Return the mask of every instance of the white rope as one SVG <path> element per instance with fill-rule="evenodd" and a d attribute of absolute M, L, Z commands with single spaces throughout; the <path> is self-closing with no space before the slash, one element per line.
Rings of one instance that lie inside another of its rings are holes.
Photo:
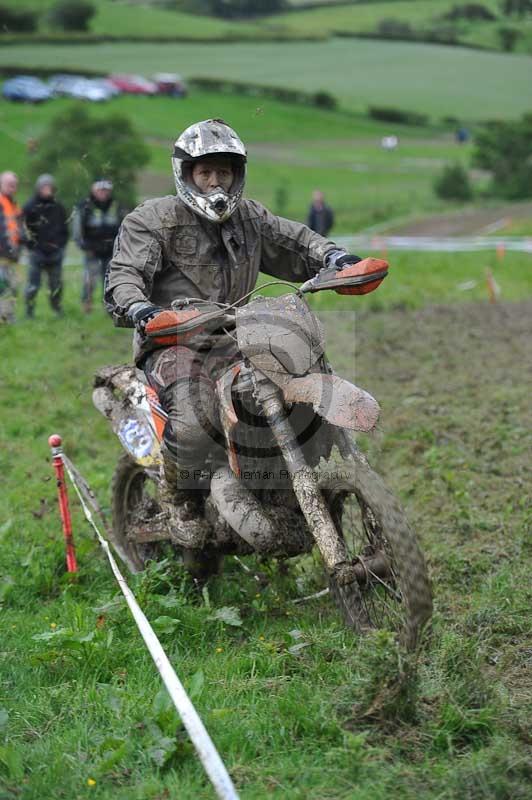
<path fill-rule="evenodd" d="M 101 545 L 108 558 L 112 570 L 122 591 L 144 641 L 150 653 L 180 717 L 190 737 L 207 774 L 215 789 L 217 796 L 223 800 L 239 800 L 235 788 L 223 762 L 201 720 L 171 664 L 154 631 L 124 579 L 110 550 L 109 544 L 98 529 L 78 487 L 76 479 L 69 465 L 69 460 L 61 455 L 64 465 L 80 501 L 86 518 L 94 529 Z"/>

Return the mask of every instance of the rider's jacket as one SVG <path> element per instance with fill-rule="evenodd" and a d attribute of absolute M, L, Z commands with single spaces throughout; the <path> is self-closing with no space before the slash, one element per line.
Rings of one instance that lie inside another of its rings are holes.
<path fill-rule="evenodd" d="M 125 218 L 115 242 L 114 254 L 106 275 L 105 302 L 117 325 L 131 327 L 126 310 L 134 303 L 147 300 L 162 307 L 169 307 L 172 301 L 179 298 L 199 298 L 223 302 L 235 302 L 254 287 L 260 271 L 278 278 L 298 282 L 306 281 L 323 267 L 326 254 L 338 246 L 299 223 L 275 216 L 256 201 L 243 200 L 231 218 L 221 225 L 197 216 L 174 195 L 144 202 Z M 152 347 L 136 334 L 134 341 L 134 356 L 137 363 Z"/>

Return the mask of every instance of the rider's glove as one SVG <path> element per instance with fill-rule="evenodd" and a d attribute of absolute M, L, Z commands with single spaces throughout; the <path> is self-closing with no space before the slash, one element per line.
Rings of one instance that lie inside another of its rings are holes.
<path fill-rule="evenodd" d="M 360 262 L 362 259 L 356 255 L 352 254 L 348 254 L 342 250 L 333 250 L 328 252 L 325 257 L 325 267 L 329 268 L 333 267 L 338 270 L 341 270 L 346 267 Z"/>
<path fill-rule="evenodd" d="M 148 322 L 165 309 L 150 303 L 137 302 L 133 304 L 128 310 L 128 317 L 130 318 L 139 334 L 145 335 L 145 329 Z"/>

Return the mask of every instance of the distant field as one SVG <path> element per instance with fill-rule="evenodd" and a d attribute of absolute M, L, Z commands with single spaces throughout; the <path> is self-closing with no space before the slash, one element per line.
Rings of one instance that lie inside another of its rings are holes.
<path fill-rule="evenodd" d="M 150 146 L 151 161 L 141 183 L 141 196 L 165 194 L 173 190 L 169 159 L 172 143 L 180 130 L 198 119 L 221 115 L 236 128 L 250 149 L 247 195 L 259 200 L 276 212 L 301 220 L 305 219 L 311 193 L 315 188 L 324 189 L 336 212 L 336 231 L 350 233 L 394 218 L 442 210 L 447 207 L 433 195 L 432 182 L 445 163 L 459 159 L 466 166 L 472 145 L 456 146 L 450 132 L 437 129 L 395 128 L 400 138 L 399 149 L 393 153 L 382 152 L 380 140 L 390 127 L 365 117 L 292 106 L 272 101 L 258 103 L 258 99 L 197 93 L 183 101 L 124 97 L 109 105 L 93 107 L 90 113 L 100 116 L 114 112 L 127 114 Z M 15 105 L 0 100 L 0 146 L 2 154 L 0 168 L 10 167 L 20 172 L 23 182 L 21 193 L 25 199 L 31 188 L 26 178 L 28 161 L 27 143 L 29 139 L 39 139 L 52 117 L 72 104 L 71 100 L 58 100 L 40 107 Z"/>
<path fill-rule="evenodd" d="M 63 68 L 133 71 L 149 74 L 159 70 L 179 71 L 186 76 L 208 75 L 311 90 L 322 89 L 334 93 L 345 107 L 364 112 L 369 104 L 384 105 L 424 112 L 438 118 L 448 115 L 472 119 L 516 117 L 532 107 L 532 58 L 524 55 L 507 55 L 440 46 L 398 42 L 335 39 L 321 43 L 145 44 L 124 43 L 93 45 L 23 45 L 3 47 L 0 53 L 0 65 L 17 65 L 27 71 L 36 66 Z"/>
<path fill-rule="evenodd" d="M 446 27 L 448 36 L 450 23 L 441 20 L 441 15 L 457 4 L 454 0 L 372 0 L 349 3 L 315 2 L 316 8 L 308 8 L 309 4 L 295 0 L 289 3 L 287 12 L 250 20 L 228 20 L 183 12 L 144 1 L 116 2 L 109 0 L 93 0 L 97 10 L 89 25 L 89 34 L 103 34 L 124 37 L 128 36 L 220 40 L 229 38 L 258 39 L 281 37 L 299 38 L 304 37 L 326 38 L 338 32 L 357 34 L 378 31 L 379 24 L 384 20 L 408 23 L 418 36 L 428 36 Z M 505 18 L 502 14 L 498 0 L 484 0 L 483 5 L 491 10 L 498 18 L 493 21 L 469 22 L 462 20 L 452 24 L 456 41 L 501 50 L 501 43 L 498 31 L 501 25 L 515 25 L 517 20 Z M 515 45 L 517 52 L 532 52 L 532 17 L 518 21 L 520 36 Z M 24 8 L 37 8 L 42 12 L 55 0 L 24 0 Z M 39 21 L 39 34 L 48 32 L 46 14 L 42 13 Z M 19 6 L 18 0 L 4 0 L 4 4 Z"/>
<path fill-rule="evenodd" d="M 295 35 L 318 35 L 350 32 L 354 34 L 361 33 L 377 32 L 380 23 L 384 20 L 392 20 L 409 24 L 414 31 L 429 31 L 450 24 L 440 20 L 441 16 L 459 4 L 454 0 L 386 0 L 382 2 L 370 2 L 315 9 L 294 11 L 268 17 L 268 23 L 281 26 Z M 485 22 L 470 22 L 462 20 L 455 24 L 456 38 L 460 42 L 498 49 L 501 47 L 498 32 L 499 27 L 515 24 L 517 19 L 502 16 L 499 0 L 483 0 L 482 5 L 497 16 L 497 20 Z M 516 44 L 516 49 L 523 52 L 532 52 L 532 15 L 518 22 L 519 30 L 521 35 Z"/>

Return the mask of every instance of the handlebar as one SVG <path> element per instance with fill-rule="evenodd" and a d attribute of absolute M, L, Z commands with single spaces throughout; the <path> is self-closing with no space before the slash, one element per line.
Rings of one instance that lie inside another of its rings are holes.
<path fill-rule="evenodd" d="M 255 292 L 264 287 L 258 287 L 231 305 L 216 303 L 200 299 L 190 299 L 186 301 L 176 301 L 176 308 L 161 312 L 147 323 L 145 331 L 147 337 L 158 344 L 171 345 L 185 342 L 195 334 L 222 328 L 234 327 L 237 306 Z M 368 258 L 340 270 L 333 267 L 323 269 L 299 288 L 285 281 L 274 281 L 266 285 L 277 284 L 288 285 L 301 295 L 331 289 L 342 295 L 365 294 L 376 289 L 388 273 L 388 263 L 381 259 Z M 197 306 L 202 306 L 206 309 L 202 312 Z"/>

